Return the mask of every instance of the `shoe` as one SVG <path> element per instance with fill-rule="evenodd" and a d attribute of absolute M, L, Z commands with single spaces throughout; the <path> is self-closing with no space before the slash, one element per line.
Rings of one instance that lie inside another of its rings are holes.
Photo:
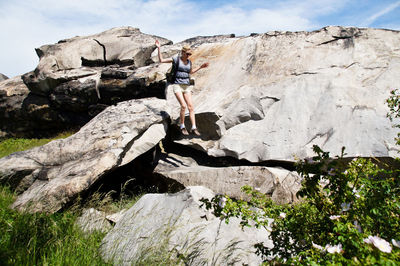
<path fill-rule="evenodd" d="M 188 130 L 187 132 L 186 128 L 182 128 L 181 131 L 182 134 L 187 136 L 188 134 L 189 136 Z"/>
<path fill-rule="evenodd" d="M 192 128 L 191 133 L 197 136 L 200 136 L 201 135 L 199 131 L 197 129 L 193 129 Z"/>

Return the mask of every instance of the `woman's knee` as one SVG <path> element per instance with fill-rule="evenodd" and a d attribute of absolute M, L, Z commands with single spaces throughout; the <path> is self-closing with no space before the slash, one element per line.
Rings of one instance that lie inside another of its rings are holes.
<path fill-rule="evenodd" d="M 180 108 L 181 112 L 184 112 L 186 110 L 186 106 L 183 105 L 182 104 Z"/>
<path fill-rule="evenodd" d="M 189 112 L 193 112 L 194 110 L 194 106 L 192 104 L 188 104 L 188 107 L 187 105 Z"/>

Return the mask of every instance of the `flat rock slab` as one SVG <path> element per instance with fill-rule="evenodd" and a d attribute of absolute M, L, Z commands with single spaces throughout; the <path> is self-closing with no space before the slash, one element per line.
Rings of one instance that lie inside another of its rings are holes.
<path fill-rule="evenodd" d="M 210 199 L 215 195 L 212 191 L 203 187 L 189 187 L 182 191 L 174 194 L 148 194 L 144 196 L 130 209 L 121 218 L 103 240 L 101 247 L 101 252 L 104 259 L 120 265 L 132 265 L 140 258 L 145 258 L 163 250 L 177 253 L 186 258 L 189 265 L 240 265 L 244 264 L 251 265 L 258 265 L 262 262 L 261 258 L 255 255 L 254 244 L 261 242 L 268 246 L 272 247 L 272 242 L 268 239 L 269 233 L 265 229 L 241 228 L 238 219 L 231 219 L 229 225 L 201 207 L 200 198 L 206 198 Z"/>
<path fill-rule="evenodd" d="M 130 162 L 138 156 L 153 148 L 159 141 L 165 137 L 166 123 L 168 117 L 166 101 L 154 98 L 140 100 L 131 100 L 106 109 L 87 124 L 77 133 L 65 139 L 53 141 L 43 146 L 26 151 L 15 153 L 0 160 L 0 182 L 9 183 L 18 191 L 23 193 L 19 196 L 12 206 L 20 210 L 25 209 L 32 212 L 55 212 L 61 208 L 80 193 L 86 190 L 101 177 L 110 171 Z"/>
<path fill-rule="evenodd" d="M 245 193 L 240 190 L 243 186 L 248 185 L 263 193 L 270 195 L 275 202 L 280 203 L 289 203 L 297 201 L 296 194 L 301 186 L 301 178 L 297 172 L 293 172 L 280 168 L 260 166 L 235 166 L 213 167 L 198 165 L 195 160 L 190 157 L 186 157 L 168 153 L 161 156 L 155 169 L 154 173 L 163 177 L 172 179 L 180 183 L 185 187 L 192 186 L 203 186 L 208 188 L 217 193 L 224 194 L 236 198 L 247 198 Z"/>

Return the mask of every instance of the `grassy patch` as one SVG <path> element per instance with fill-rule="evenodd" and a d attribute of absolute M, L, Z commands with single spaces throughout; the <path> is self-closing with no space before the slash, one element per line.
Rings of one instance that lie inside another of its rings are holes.
<path fill-rule="evenodd" d="M 41 146 L 53 140 L 65 138 L 75 133 L 71 132 L 67 132 L 61 133 L 53 138 L 37 139 L 14 138 L 10 138 L 0 141 L 0 158 L 8 155 L 15 152 L 27 150 L 38 146 Z"/>
<path fill-rule="evenodd" d="M 1 264 L 10 265 L 106 265 L 99 255 L 98 248 L 105 233 L 100 232 L 85 236 L 74 224 L 78 214 L 68 211 L 51 215 L 43 214 L 31 214 L 18 212 L 9 208 L 9 205 L 15 200 L 15 195 L 6 187 L 0 187 L 0 260 Z"/>

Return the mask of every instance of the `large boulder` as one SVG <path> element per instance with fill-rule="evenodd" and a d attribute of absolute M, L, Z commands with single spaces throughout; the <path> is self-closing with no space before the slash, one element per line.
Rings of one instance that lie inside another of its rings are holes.
<path fill-rule="evenodd" d="M 130 162 L 140 155 L 153 148 L 159 141 L 165 137 L 168 117 L 166 101 L 154 98 L 127 101 L 106 109 L 83 127 L 75 134 L 65 139 L 53 141 L 43 146 L 26 151 L 16 153 L 0 159 L 0 183 L 9 183 L 17 192 L 21 193 L 13 204 L 14 209 L 27 210 L 31 212 L 54 212 L 59 210 L 93 185 L 108 173 Z"/>
<path fill-rule="evenodd" d="M 312 148 L 314 144 L 334 154 L 340 154 L 342 145 L 346 147 L 347 156 L 384 157 L 393 157 L 397 155 L 394 139 L 397 131 L 386 117 L 387 109 L 385 102 L 395 85 L 400 83 L 400 52 L 397 48 L 400 41 L 400 32 L 380 29 L 368 29 L 336 27 L 328 27 L 312 32 L 271 32 L 250 37 L 232 38 L 222 42 L 201 44 L 194 52 L 192 58 L 195 66 L 209 60 L 210 66 L 196 74 L 196 85 L 193 98 L 196 107 L 198 126 L 203 135 L 201 139 L 193 138 L 179 140 L 180 144 L 189 145 L 216 157 L 229 156 L 253 162 L 272 160 L 292 161 L 313 155 Z M 179 107 L 172 96 L 170 105 L 175 105 L 171 116 L 178 122 Z"/>
<path fill-rule="evenodd" d="M 56 110 L 52 108 L 49 100 L 45 97 L 32 94 L 22 80 L 20 75 L 0 82 L 0 136 L 8 136 L 12 132 L 13 135 L 21 136 L 36 137 L 38 136 L 37 131 L 48 134 L 54 134 L 54 128 L 61 127 L 62 125 L 62 115 Z"/>
<path fill-rule="evenodd" d="M 0 81 L 0 125 L 1 135 L 6 135 L 8 130 L 10 128 L 14 131 L 23 131 L 26 129 L 22 122 L 24 119 L 26 113 L 23 109 L 23 105 L 24 99 L 29 95 L 29 90 L 23 82 L 20 76 L 14 78 Z"/>
<path fill-rule="evenodd" d="M 269 233 L 264 227 L 259 229 L 246 227 L 241 228 L 239 218 L 232 218 L 228 224 L 216 217 L 210 212 L 200 207 L 200 198 L 206 198 L 211 199 L 215 194 L 210 190 L 203 187 L 190 187 L 176 194 L 148 194 L 144 196 L 130 209 L 124 215 L 102 241 L 101 252 L 104 259 L 119 265 L 130 265 L 139 264 L 140 260 L 145 260 L 155 254 L 161 255 L 163 251 L 175 254 L 187 265 L 258 265 L 263 261 L 255 253 L 254 244 L 262 242 L 267 246 L 272 247 L 272 242 L 268 239 Z"/>
<path fill-rule="evenodd" d="M 38 48 L 36 50 L 40 60 L 38 65 L 34 72 L 30 72 L 23 76 L 24 81 L 33 92 L 40 94 L 47 94 L 56 86 L 66 81 L 80 77 L 96 75 L 91 68 L 102 67 L 113 65 L 117 65 L 120 67 L 129 66 L 132 68 L 138 68 L 149 64 L 151 55 L 155 48 L 155 40 L 159 39 L 162 44 L 172 43 L 170 41 L 160 37 L 145 34 L 141 33 L 139 29 L 130 27 L 121 27 L 119 28 L 114 28 L 98 34 L 87 36 L 78 36 L 70 39 L 62 40 L 53 45 L 45 45 Z M 80 71 L 74 74 L 75 69 Z"/>

